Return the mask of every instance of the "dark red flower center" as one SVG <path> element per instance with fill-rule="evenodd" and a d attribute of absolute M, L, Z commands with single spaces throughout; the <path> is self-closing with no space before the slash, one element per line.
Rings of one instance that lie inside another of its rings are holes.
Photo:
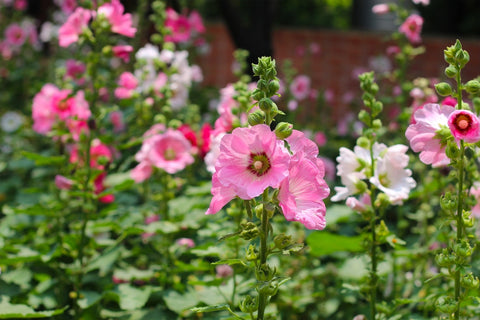
<path fill-rule="evenodd" d="M 261 153 L 257 154 L 251 154 L 250 157 L 250 164 L 248 167 L 249 171 L 258 176 L 258 177 L 262 176 L 267 173 L 270 169 L 271 165 L 267 156 L 265 153 Z"/>

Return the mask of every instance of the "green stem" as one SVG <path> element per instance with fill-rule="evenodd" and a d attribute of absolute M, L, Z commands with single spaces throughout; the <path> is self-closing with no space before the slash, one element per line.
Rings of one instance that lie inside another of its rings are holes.
<path fill-rule="evenodd" d="M 267 246 L 268 230 L 269 230 L 268 225 L 268 218 L 269 220 L 268 213 L 266 207 L 268 200 L 268 187 L 263 193 L 263 207 L 261 220 L 260 235 L 260 265 L 257 267 L 261 268 L 266 265 L 268 250 Z M 264 320 L 264 313 L 267 303 L 268 298 L 267 293 L 260 289 L 259 294 L 259 300 L 258 309 L 257 320 Z"/>
<path fill-rule="evenodd" d="M 371 259 L 371 263 L 370 286 L 371 290 L 370 295 L 370 307 L 371 319 L 375 320 L 376 316 L 377 285 L 377 257 L 376 253 L 377 249 L 377 242 L 376 227 L 377 213 L 375 207 L 375 201 L 376 197 L 375 186 L 371 185 L 371 198 L 372 216 L 370 221 L 371 241 L 370 253 Z M 371 176 L 375 176 L 375 159 L 373 153 L 373 140 L 370 144 L 371 168 Z"/>
<path fill-rule="evenodd" d="M 463 194 L 464 172 L 464 157 L 465 151 L 464 142 L 462 139 L 460 142 L 460 157 L 458 165 L 459 183 L 458 189 L 457 210 L 457 227 L 456 242 L 459 243 L 462 241 L 463 237 Z M 455 299 L 457 303 L 457 308 L 454 315 L 455 320 L 460 319 L 460 311 L 461 289 L 461 271 L 458 265 L 455 272 Z"/>

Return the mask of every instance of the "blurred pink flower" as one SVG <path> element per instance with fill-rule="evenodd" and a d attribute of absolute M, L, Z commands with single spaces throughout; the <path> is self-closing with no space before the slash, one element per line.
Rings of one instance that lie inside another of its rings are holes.
<path fill-rule="evenodd" d="M 106 177 L 106 172 L 103 172 L 95 178 L 94 182 L 95 194 L 99 195 L 100 194 L 105 191 L 106 187 L 104 183 L 104 181 Z M 99 196 L 99 201 L 106 204 L 111 203 L 115 200 L 115 196 L 112 194 L 106 194 L 100 197 Z"/>
<path fill-rule="evenodd" d="M 192 10 L 189 15 L 188 17 L 188 21 L 193 31 L 200 34 L 200 33 L 204 33 L 206 30 L 206 29 L 203 23 L 203 20 L 200 14 L 196 10 Z"/>
<path fill-rule="evenodd" d="M 70 179 L 65 177 L 65 176 L 60 175 L 56 175 L 55 178 L 55 184 L 58 189 L 68 190 L 72 187 L 74 182 Z"/>
<path fill-rule="evenodd" d="M 476 181 L 470 189 L 470 193 L 473 197 L 474 196 L 476 202 L 474 206 L 472 207 L 471 212 L 473 216 L 477 219 L 480 219 L 480 182 Z"/>
<path fill-rule="evenodd" d="M 147 225 L 157 221 L 159 221 L 160 218 L 159 215 L 155 214 L 149 216 L 144 219 L 144 223 Z"/>
<path fill-rule="evenodd" d="M 15 0 L 14 4 L 14 8 L 17 10 L 25 10 L 27 8 L 27 4 L 28 6 L 27 0 Z"/>
<path fill-rule="evenodd" d="M 190 152 L 191 150 L 191 144 L 179 130 L 168 129 L 165 133 L 158 135 L 152 137 L 150 142 L 151 144 L 151 148 L 148 155 L 148 159 L 153 166 L 164 170 L 168 173 L 172 174 L 182 170 L 188 165 L 193 164 L 194 159 Z"/>
<path fill-rule="evenodd" d="M 165 27 L 172 33 L 165 35 L 165 41 L 170 42 L 177 43 L 186 42 L 190 39 L 191 35 L 192 27 L 187 17 L 183 15 L 179 14 L 172 8 L 166 8 L 166 14 Z"/>
<path fill-rule="evenodd" d="M 457 103 L 457 100 L 454 98 L 450 96 L 447 97 L 443 99 L 445 100 L 442 100 L 440 104 L 443 105 L 448 105 L 454 107 L 456 107 Z"/>
<path fill-rule="evenodd" d="M 410 42 L 414 44 L 417 43 L 421 42 L 421 39 L 420 34 L 422 29 L 423 23 L 423 19 L 420 15 L 416 14 L 413 14 L 408 17 L 407 18 L 399 28 L 399 32 L 405 34 L 405 35 Z"/>
<path fill-rule="evenodd" d="M 295 77 L 290 85 L 290 90 L 293 96 L 298 100 L 302 100 L 308 97 L 310 90 L 310 84 L 311 82 L 309 77 L 305 75 L 299 75 Z"/>
<path fill-rule="evenodd" d="M 110 149 L 98 139 L 93 139 L 90 149 L 90 167 L 100 170 L 105 170 L 106 164 L 113 160 L 113 155 Z M 84 165 L 84 160 L 87 156 L 79 154 L 78 146 L 74 146 L 70 152 L 70 160 L 69 158 L 70 163 Z"/>
<path fill-rule="evenodd" d="M 372 7 L 372 12 L 375 14 L 380 15 L 385 14 L 391 11 L 388 4 L 384 3 L 379 3 L 381 4 L 377 4 Z"/>
<path fill-rule="evenodd" d="M 134 52 L 133 51 L 133 47 L 129 45 L 117 45 L 112 48 L 113 55 L 121 59 L 126 63 L 128 63 L 130 60 L 130 53 Z"/>
<path fill-rule="evenodd" d="M 480 121 L 476 115 L 470 111 L 466 110 L 454 110 L 449 116 L 448 121 L 448 125 L 454 137 L 457 141 L 462 140 L 466 142 L 473 143 L 480 141 Z"/>
<path fill-rule="evenodd" d="M 7 44 L 14 47 L 18 47 L 22 46 L 25 42 L 27 38 L 27 34 L 24 29 L 20 25 L 16 23 L 11 23 L 13 24 L 8 25 L 6 29 L 5 30 L 5 40 L 6 44 Z"/>
<path fill-rule="evenodd" d="M 414 4 L 422 4 L 424 6 L 428 6 L 430 4 L 430 0 L 412 0 Z"/>
<path fill-rule="evenodd" d="M 145 161 L 144 161 L 142 162 L 141 162 L 134 168 L 130 171 L 130 175 L 133 180 L 137 183 L 140 183 L 144 181 L 150 177 L 153 172 L 153 170 L 152 166 L 149 162 Z"/>
<path fill-rule="evenodd" d="M 119 87 L 116 88 L 114 92 L 115 97 L 119 99 L 126 99 L 131 98 L 136 89 L 138 85 L 138 81 L 136 78 L 132 73 L 128 72 L 123 72 L 120 76 L 118 82 Z"/>
<path fill-rule="evenodd" d="M 353 210 L 360 213 L 364 212 L 367 208 L 367 206 L 371 205 L 371 201 L 370 196 L 366 193 L 362 195 L 361 195 L 359 199 L 358 199 L 354 197 L 348 197 L 346 200 L 346 205 L 352 209 Z"/>
<path fill-rule="evenodd" d="M 434 167 L 443 166 L 449 164 L 450 160 L 445 153 L 445 144 L 440 139 L 437 134 L 437 131 L 448 126 L 448 119 L 450 115 L 455 110 L 452 106 L 433 104 L 426 104 L 423 108 L 416 111 L 413 116 L 416 122 L 408 127 L 405 134 L 407 139 L 410 141 L 410 146 L 414 152 L 420 152 L 420 160 L 426 164 L 430 164 Z"/>
<path fill-rule="evenodd" d="M 176 244 L 180 246 L 184 246 L 189 248 L 193 248 L 195 246 L 195 242 L 192 239 L 188 238 L 180 238 L 176 240 Z"/>
<path fill-rule="evenodd" d="M 327 142 L 327 138 L 325 134 L 325 133 L 318 131 L 314 136 L 314 140 L 319 147 L 325 146 Z"/>
<path fill-rule="evenodd" d="M 113 131 L 117 133 L 122 131 L 125 129 L 125 125 L 123 117 L 123 113 L 120 111 L 114 111 L 110 113 L 109 117 L 114 129 L 115 130 Z"/>
<path fill-rule="evenodd" d="M 33 126 L 33 130 L 41 134 L 45 134 L 49 132 L 52 128 L 56 120 L 56 114 L 52 110 L 51 106 L 52 96 L 58 92 L 59 90 L 55 85 L 47 83 L 42 88 L 39 93 L 36 94 L 33 99 L 32 110 Z"/>
<path fill-rule="evenodd" d="M 220 278 L 227 278 L 233 275 L 233 269 L 230 265 L 226 264 L 221 264 L 223 265 L 217 265 L 215 268 L 216 272 L 216 276 Z"/>
<path fill-rule="evenodd" d="M 295 100 L 289 100 L 287 104 L 287 106 L 288 110 L 293 111 L 295 111 L 298 107 L 298 102 Z"/>
<path fill-rule="evenodd" d="M 68 59 L 65 63 L 66 68 L 66 72 L 65 76 L 72 79 L 78 81 L 76 82 L 80 85 L 84 83 L 84 78 L 81 77 L 85 74 L 85 72 L 86 68 L 84 63 L 80 62 L 82 61 L 77 61 L 73 59 Z"/>
<path fill-rule="evenodd" d="M 58 36 L 59 40 L 59 45 L 62 47 L 67 47 L 71 44 L 77 42 L 84 29 L 84 28 L 88 28 L 88 23 L 92 16 L 92 11 L 88 10 L 81 7 L 78 7 L 68 18 L 66 22 L 60 27 Z"/>
<path fill-rule="evenodd" d="M 256 125 L 249 128 L 235 128 L 231 134 L 227 134 L 222 138 L 220 148 L 220 154 L 216 162 L 215 168 L 215 172 L 212 179 L 212 190 L 213 198 L 206 214 L 212 214 L 217 212 L 224 205 L 235 196 L 245 200 L 252 199 L 259 195 L 268 187 L 278 188 L 283 179 L 288 175 L 290 155 L 283 145 L 283 141 L 277 140 L 276 136 L 267 125 Z"/>
<path fill-rule="evenodd" d="M 111 26 L 111 31 L 128 37 L 134 37 L 136 32 L 136 28 L 132 27 L 132 19 L 131 14 L 127 13 L 124 14 L 124 8 L 119 0 L 113 0 L 109 3 L 106 3 L 100 6 L 96 12 L 100 15 L 104 15 L 107 19 Z"/>

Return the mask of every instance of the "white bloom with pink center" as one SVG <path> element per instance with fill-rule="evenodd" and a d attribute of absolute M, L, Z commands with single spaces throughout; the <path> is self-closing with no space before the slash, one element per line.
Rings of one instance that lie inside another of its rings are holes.
<path fill-rule="evenodd" d="M 302 100 L 308 97 L 310 90 L 311 82 L 309 77 L 305 75 L 299 75 L 295 77 L 290 85 L 290 90 L 293 96 L 298 100 Z"/>
<path fill-rule="evenodd" d="M 396 205 L 402 204 L 404 200 L 408 199 L 410 190 L 416 186 L 416 182 L 411 176 L 412 172 L 408 169 L 405 169 L 408 164 L 409 158 L 407 154 L 408 147 L 404 145 L 399 144 L 390 147 L 383 152 L 380 158 L 377 158 L 375 172 L 374 176 L 370 178 L 370 182 L 387 195 L 391 204 Z"/>
<path fill-rule="evenodd" d="M 410 146 L 414 152 L 420 152 L 419 156 L 421 161 L 426 164 L 430 164 L 434 167 L 444 166 L 449 164 L 450 160 L 445 153 L 445 142 L 442 142 L 438 134 L 441 129 L 448 127 L 448 119 L 450 115 L 455 109 L 454 107 L 446 105 L 430 104 L 425 104 L 422 109 L 417 109 L 414 114 L 415 123 L 410 125 L 407 129 L 405 134 L 407 139 L 410 141 Z"/>

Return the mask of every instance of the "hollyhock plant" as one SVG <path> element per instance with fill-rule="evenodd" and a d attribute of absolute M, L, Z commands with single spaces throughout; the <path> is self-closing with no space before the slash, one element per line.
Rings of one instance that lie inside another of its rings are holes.
<path fill-rule="evenodd" d="M 105 3 L 99 7 L 97 11 L 98 15 L 104 15 L 109 22 L 111 27 L 111 31 L 128 37 L 134 37 L 136 32 L 136 28 L 132 27 L 132 19 L 131 14 L 127 13 L 124 14 L 124 8 L 119 0 L 112 0 L 111 2 Z"/>
<path fill-rule="evenodd" d="M 133 47 L 129 45 L 117 45 L 112 47 L 112 51 L 114 56 L 119 58 L 123 60 L 126 64 L 127 63 L 130 61 L 130 55 L 133 51 Z"/>
<path fill-rule="evenodd" d="M 83 33 L 84 29 L 88 27 L 89 22 L 92 17 L 92 11 L 88 10 L 81 7 L 78 7 L 68 18 L 66 22 L 60 27 L 58 35 L 59 41 L 59 45 L 62 47 L 67 47 L 72 44 L 79 40 L 79 36 Z"/>
<path fill-rule="evenodd" d="M 421 39 L 420 34 L 422 29 L 423 23 L 423 19 L 420 15 L 416 14 L 412 14 L 405 20 L 399 28 L 399 32 L 404 34 L 411 43 L 414 44 L 421 42 Z"/>
<path fill-rule="evenodd" d="M 276 135 L 270 129 L 267 125 L 257 125 L 250 128 L 235 128 L 231 134 L 227 134 L 222 138 L 220 148 L 220 153 L 215 166 L 215 172 L 211 181 L 218 182 L 213 184 L 212 189 L 213 198 L 206 214 L 214 214 L 231 199 L 234 199 L 229 196 L 234 195 L 246 200 L 252 199 L 260 195 L 268 187 L 278 188 L 280 184 L 288 175 L 290 156 L 284 147 L 282 142 L 276 139 Z M 230 192 L 218 192 L 215 190 L 223 190 L 224 188 Z M 226 202 L 225 197 L 231 198 Z"/>
<path fill-rule="evenodd" d="M 470 111 L 466 110 L 455 110 L 449 115 L 448 122 L 448 126 L 450 129 L 452 134 L 457 141 L 462 140 L 466 142 L 473 143 L 480 141 L 480 121 L 476 115 Z"/>
<path fill-rule="evenodd" d="M 441 132 L 442 128 L 448 128 L 448 119 L 455 109 L 449 105 L 427 104 L 422 109 L 418 109 L 414 114 L 415 123 L 410 125 L 407 129 L 405 134 L 410 143 L 412 150 L 416 152 L 420 152 L 420 160 L 426 164 L 430 164 L 434 167 L 444 166 L 450 163 L 450 159 L 445 154 L 446 141 L 442 141 L 442 137 Z"/>
<path fill-rule="evenodd" d="M 295 77 L 290 85 L 290 91 L 294 97 L 294 98 L 298 100 L 302 100 L 308 97 L 310 90 L 311 82 L 309 77 L 305 75 L 299 75 Z"/>
<path fill-rule="evenodd" d="M 5 40 L 7 44 L 13 47 L 18 47 L 22 46 L 25 42 L 27 38 L 27 34 L 24 29 L 20 25 L 16 23 L 11 23 L 5 30 Z"/>

